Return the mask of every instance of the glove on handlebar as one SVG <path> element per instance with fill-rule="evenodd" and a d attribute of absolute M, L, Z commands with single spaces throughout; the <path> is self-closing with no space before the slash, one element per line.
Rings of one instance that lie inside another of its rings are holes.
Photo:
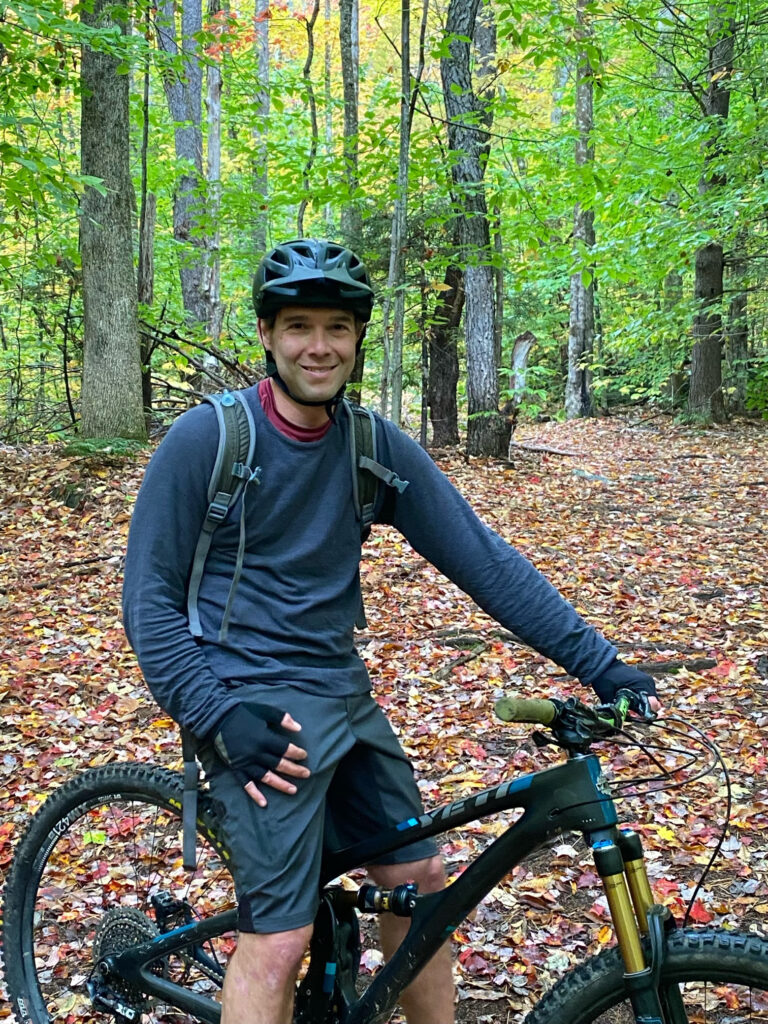
<path fill-rule="evenodd" d="M 616 659 L 605 671 L 592 682 L 592 687 L 602 702 L 609 703 L 613 701 L 619 690 L 628 690 L 636 694 L 657 697 L 657 692 L 655 682 L 651 676 L 639 670 Z"/>
<path fill-rule="evenodd" d="M 276 767 L 292 741 L 288 734 L 279 727 L 285 712 L 277 710 L 268 705 L 254 702 L 243 702 L 226 713 L 212 734 L 213 745 L 218 755 L 233 771 L 236 777 L 244 786 L 250 781 L 259 782 L 268 771 Z"/>

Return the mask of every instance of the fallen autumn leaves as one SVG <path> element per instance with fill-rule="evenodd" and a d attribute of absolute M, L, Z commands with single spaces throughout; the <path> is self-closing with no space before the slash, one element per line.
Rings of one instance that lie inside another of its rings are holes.
<path fill-rule="evenodd" d="M 656 667 L 666 709 L 690 719 L 721 745 L 736 792 L 732 828 L 716 870 L 692 911 L 699 920 L 763 919 L 768 912 L 768 790 L 763 730 L 768 720 L 768 566 L 764 510 L 768 486 L 765 424 L 744 423 L 702 432 L 658 418 L 634 421 L 615 419 L 529 427 L 516 433 L 511 464 L 447 457 L 439 462 L 487 521 L 533 560 L 580 610 L 618 645 L 625 659 Z M 50 789 L 79 768 L 127 758 L 175 765 L 179 758 L 176 729 L 148 697 L 119 623 L 120 570 L 127 528 L 144 461 L 65 459 L 56 448 L 20 450 L 0 448 L 0 568 L 0 703 L 4 727 L 0 744 L 0 879 L 24 822 Z M 524 728 L 503 726 L 490 713 L 500 691 L 563 695 L 578 685 L 501 630 L 394 535 L 378 529 L 367 544 L 363 569 L 370 625 L 359 641 L 376 682 L 376 691 L 415 762 L 427 805 L 460 797 L 553 756 L 534 752 Z M 544 985 L 610 938 L 603 901 L 580 843 L 566 835 L 532 865 L 518 867 L 456 934 L 462 1015 L 469 1018 L 498 1002 L 520 1016 Z M 657 897 L 682 910 L 716 841 L 725 801 L 721 783 L 711 778 L 694 790 L 656 794 L 624 806 L 645 835 Z M 448 838 L 443 852 L 454 873 L 493 835 L 495 824 L 487 821 Z M 617 774 L 634 755 L 621 750 L 613 763 Z"/>

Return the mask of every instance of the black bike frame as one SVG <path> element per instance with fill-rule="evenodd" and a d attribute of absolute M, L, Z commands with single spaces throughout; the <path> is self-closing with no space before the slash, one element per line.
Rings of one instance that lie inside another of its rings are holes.
<path fill-rule="evenodd" d="M 431 810 L 363 842 L 328 855 L 323 865 L 323 885 L 356 867 L 377 862 L 380 857 L 415 842 L 505 810 L 522 809 L 524 814 L 486 848 L 453 883 L 440 892 L 417 896 L 409 931 L 393 957 L 375 976 L 362 996 L 347 1006 L 343 1024 L 373 1024 L 390 1012 L 401 993 L 476 905 L 512 869 L 554 833 L 581 831 L 590 845 L 614 838 L 617 815 L 613 799 L 601 786 L 600 763 L 594 754 L 573 757 L 561 765 L 502 783 L 496 787 Z M 188 990 L 151 972 L 152 962 L 237 928 L 237 911 L 232 909 L 159 935 L 110 958 L 110 967 L 129 983 L 208 1024 L 220 1023 L 221 1007 L 216 1001 Z"/>

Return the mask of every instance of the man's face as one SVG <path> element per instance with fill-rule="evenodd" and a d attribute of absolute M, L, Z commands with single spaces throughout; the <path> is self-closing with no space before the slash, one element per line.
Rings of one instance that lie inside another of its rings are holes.
<path fill-rule="evenodd" d="M 336 394 L 349 377 L 354 366 L 358 331 L 354 316 L 350 311 L 288 306 L 280 309 L 271 330 L 261 321 L 264 344 L 272 353 L 280 375 L 292 394 L 306 401 L 327 401 Z"/>

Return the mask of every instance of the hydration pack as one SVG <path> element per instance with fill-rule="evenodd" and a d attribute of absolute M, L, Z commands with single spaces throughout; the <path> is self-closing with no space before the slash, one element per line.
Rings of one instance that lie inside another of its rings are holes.
<path fill-rule="evenodd" d="M 194 637 L 202 637 L 202 631 L 197 603 L 206 561 L 215 530 L 226 518 L 230 509 L 242 495 L 239 544 L 234 573 L 219 633 L 219 640 L 226 639 L 229 620 L 236 590 L 242 570 L 245 542 L 245 497 L 248 488 L 260 483 L 261 469 L 253 464 L 256 447 L 256 433 L 253 415 L 242 392 L 225 392 L 204 397 L 215 409 L 219 431 L 218 448 L 208 487 L 208 507 L 196 547 L 187 591 L 187 613 L 190 631 Z M 350 461 L 354 509 L 359 523 L 362 541 L 366 539 L 373 523 L 379 488 L 382 483 L 402 493 L 409 484 L 377 461 L 376 419 L 371 412 L 343 398 L 338 413 L 349 418 Z M 358 627 L 364 625 L 364 615 L 358 622 Z"/>

